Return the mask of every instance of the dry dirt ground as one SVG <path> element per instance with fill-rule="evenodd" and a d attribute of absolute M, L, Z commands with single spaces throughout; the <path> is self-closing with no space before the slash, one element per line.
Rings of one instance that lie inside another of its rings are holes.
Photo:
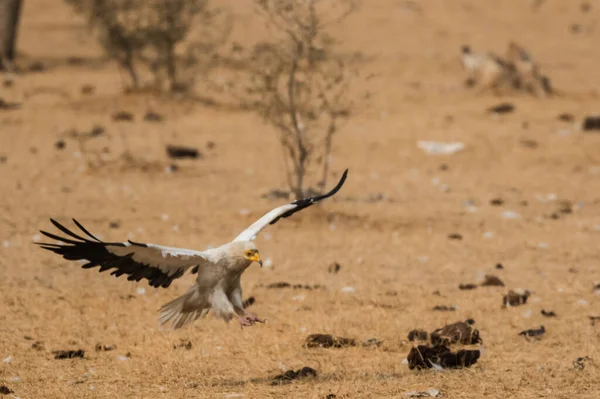
<path fill-rule="evenodd" d="M 361 110 L 342 131 L 334 145 L 332 183 L 345 167 L 350 169 L 348 181 L 337 197 L 268 228 L 258 241 L 262 256 L 273 261 L 270 268 L 251 267 L 243 277 L 244 294 L 257 298 L 252 310 L 269 321 L 244 330 L 210 317 L 176 332 L 159 330 L 156 313 L 159 306 L 184 292 L 193 278 L 186 275 L 166 291 L 82 269 L 32 245 L 39 229 L 51 230 L 49 216 L 68 224 L 72 216 L 106 239 L 143 241 L 200 249 L 227 241 L 280 201 L 261 198 L 268 190 L 286 187 L 276 133 L 253 114 L 187 100 L 177 101 L 121 93 L 122 75 L 89 36 L 82 20 L 60 1 L 27 0 L 19 44 L 21 66 L 40 60 L 47 70 L 18 75 L 12 87 L 0 88 L 3 100 L 22 104 L 18 109 L 0 111 L 0 193 L 0 380 L 20 398 L 249 398 L 402 397 L 408 391 L 438 388 L 446 398 L 597 398 L 600 387 L 600 325 L 592 326 L 588 316 L 600 315 L 600 298 L 592 292 L 595 279 L 600 281 L 600 134 L 579 130 L 583 116 L 599 111 L 600 3 L 583 13 L 580 1 L 552 0 L 537 2 L 520 0 L 415 2 L 395 0 L 371 0 L 334 31 L 346 50 L 365 55 L 355 89 L 373 93 Z M 517 40 L 533 53 L 563 95 L 545 100 L 518 95 L 502 98 L 465 89 L 458 57 L 460 45 L 503 53 L 509 40 Z M 405 337 L 412 328 L 431 329 L 472 317 L 483 339 L 481 360 L 473 367 L 461 370 L 412 372 L 403 362 L 412 345 Z M 302 343 L 310 333 L 331 333 L 363 340 L 374 337 L 384 341 L 380 348 L 304 349 Z M 251 46 L 262 27 L 247 2 L 223 1 L 237 17 L 232 39 Z M 105 126 L 106 135 L 90 145 L 110 148 L 109 161 L 101 168 L 87 165 L 95 159 L 69 136 L 69 130 L 89 131 L 95 124 Z M 193 145 L 205 152 L 204 159 L 177 163 L 181 169 L 169 175 L 165 143 Z M 463 141 L 465 150 L 450 156 L 427 155 L 416 146 L 417 140 Z M 273 375 L 305 366 L 318 370 L 318 377 L 280 386 L 269 385 Z M 532 296 L 526 305 L 502 310 L 502 295 L 512 288 L 530 289 Z M 507 286 L 460 291 L 458 284 L 479 281 L 485 273 L 497 274 Z M 267 284 L 280 281 L 326 286 L 323 290 L 266 289 Z M 516 112 L 498 117 L 486 114 L 486 108 L 503 101 L 513 102 Z M 52 350 L 85 349 L 85 359 L 54 360 Z M 543 324 L 547 331 L 542 340 L 529 342 L 517 333 Z M 134 113 L 135 122 L 114 122 L 110 116 L 121 109 Z M 163 123 L 146 123 L 142 117 L 149 108 L 166 116 Z M 550 218 L 563 201 L 571 201 L 572 213 Z M 432 306 L 455 304 L 455 312 L 432 312 Z M 575 115 L 575 124 L 557 120 L 563 111 Z M 95 352 L 96 343 L 117 346 L 114 351 Z M 571 362 L 586 355 L 585 369 L 576 369 Z M 326 270 L 334 260 L 343 267 L 336 275 Z M 85 83 L 97 87 L 93 95 L 80 94 Z M 556 311 L 558 318 L 543 318 L 541 309 Z M 173 348 L 183 340 L 190 340 L 192 348 Z M 82 64 L 67 63 L 68 57 L 82 57 Z M 489 204 L 494 197 L 505 200 L 501 207 Z M 63 151 L 54 147 L 60 138 L 66 142 Z M 462 234 L 462 241 L 447 238 L 451 233 Z M 31 348 L 35 340 L 44 342 L 39 350 Z M 127 150 L 135 161 L 119 158 Z"/>

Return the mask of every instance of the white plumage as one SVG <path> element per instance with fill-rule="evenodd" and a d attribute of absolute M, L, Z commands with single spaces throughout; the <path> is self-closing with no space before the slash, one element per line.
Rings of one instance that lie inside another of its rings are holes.
<path fill-rule="evenodd" d="M 276 223 L 280 218 L 286 218 L 297 212 L 337 193 L 347 179 L 347 169 L 335 188 L 324 195 L 298 200 L 271 210 L 230 242 L 216 248 L 200 251 L 162 246 L 154 244 L 132 242 L 103 242 L 92 235 L 77 220 L 72 220 L 87 237 L 83 237 L 71 231 L 51 218 L 51 222 L 69 238 L 42 231 L 40 232 L 46 236 L 62 243 L 36 243 L 43 248 L 61 255 L 68 260 L 87 260 L 83 268 L 99 267 L 100 272 L 112 269 L 111 275 L 118 277 L 125 274 L 131 282 L 146 279 L 152 287 L 168 287 L 174 279 L 181 277 L 188 269 L 197 274 L 196 281 L 185 294 L 161 307 L 159 317 L 161 324 L 171 323 L 174 328 L 180 328 L 207 314 L 211 309 L 216 316 L 228 321 L 236 317 L 242 326 L 247 326 L 264 321 L 244 309 L 240 279 L 243 272 L 254 262 L 263 265 L 253 239 L 268 225 Z"/>

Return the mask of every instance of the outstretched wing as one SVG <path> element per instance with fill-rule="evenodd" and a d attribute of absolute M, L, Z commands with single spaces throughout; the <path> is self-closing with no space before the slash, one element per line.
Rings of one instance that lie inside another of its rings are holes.
<path fill-rule="evenodd" d="M 281 206 L 270 211 L 237 236 L 233 241 L 249 241 L 255 239 L 257 234 L 266 227 L 277 222 L 281 218 L 286 218 L 297 212 L 310 206 L 319 201 L 332 196 L 338 192 L 343 185 L 347 177 L 348 169 L 346 169 L 337 185 L 329 192 L 322 195 L 309 198 L 300 199 L 288 204 Z"/>
<path fill-rule="evenodd" d="M 51 218 L 53 225 L 71 238 L 62 237 L 43 231 L 39 231 L 46 236 L 59 241 L 64 244 L 37 243 L 41 248 L 49 250 L 63 256 L 66 260 L 84 260 L 89 261 L 81 267 L 87 269 L 99 266 L 101 272 L 114 269 L 110 274 L 118 277 L 124 274 L 128 275 L 128 280 L 133 281 L 148 280 L 151 287 L 168 287 L 174 279 L 181 277 L 189 267 L 195 266 L 194 271 L 201 265 L 209 262 L 203 252 L 162 246 L 151 244 L 136 243 L 132 241 L 122 242 L 102 242 L 86 230 L 80 223 L 73 219 L 74 223 L 83 231 L 88 238 L 77 235 Z"/>

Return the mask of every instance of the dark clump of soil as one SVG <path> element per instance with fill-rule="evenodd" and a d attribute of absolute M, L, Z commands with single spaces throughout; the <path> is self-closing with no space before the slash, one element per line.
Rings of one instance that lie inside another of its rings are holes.
<path fill-rule="evenodd" d="M 349 338 L 339 337 L 333 336 L 329 334 L 311 334 L 306 338 L 304 346 L 308 348 L 341 348 L 353 346 L 356 346 L 356 342 L 355 339 Z"/>
<path fill-rule="evenodd" d="M 600 322 L 600 316 L 589 316 L 590 321 L 592 326 L 593 326 L 597 323 L 595 322 Z"/>
<path fill-rule="evenodd" d="M 407 357 L 410 369 L 425 369 L 432 368 L 437 365 L 443 368 L 455 368 L 470 367 L 478 361 L 480 354 L 480 350 L 460 350 L 456 352 L 452 352 L 447 346 L 439 345 L 431 347 L 426 345 L 419 345 L 412 348 Z"/>
<path fill-rule="evenodd" d="M 415 330 L 411 330 L 408 334 L 408 340 L 411 341 L 416 341 L 414 340 L 422 341 L 426 341 L 428 338 L 428 334 L 426 331 L 419 329 L 413 329 Z"/>
<path fill-rule="evenodd" d="M 432 308 L 433 311 L 455 311 L 456 309 L 457 308 L 453 305 L 448 306 L 446 305 L 437 305 Z"/>
<path fill-rule="evenodd" d="M 95 349 L 97 352 L 104 351 L 111 351 L 116 349 L 116 345 L 105 345 L 98 343 L 97 345 L 96 343 Z"/>
<path fill-rule="evenodd" d="M 31 348 L 38 351 L 41 351 L 45 349 L 45 344 L 41 341 L 37 341 L 32 344 Z"/>
<path fill-rule="evenodd" d="M 181 146 L 172 145 L 168 145 L 166 148 L 167 154 L 170 158 L 175 159 L 189 158 L 190 159 L 197 159 L 202 157 L 202 155 L 196 148 Z"/>
<path fill-rule="evenodd" d="M 503 307 L 515 306 L 519 306 L 525 304 L 530 296 L 531 295 L 529 291 L 520 292 L 516 292 L 512 290 L 507 294 L 503 296 Z"/>
<path fill-rule="evenodd" d="M 185 339 L 181 339 L 179 344 L 173 345 L 173 349 L 177 349 L 182 348 L 187 350 L 191 350 L 192 348 L 192 344 L 190 340 Z"/>
<path fill-rule="evenodd" d="M 459 233 L 452 233 L 448 235 L 448 238 L 452 240 L 462 240 L 463 238 L 463 236 Z"/>
<path fill-rule="evenodd" d="M 277 283 L 272 283 L 267 285 L 266 288 L 271 289 L 275 289 L 290 288 L 291 286 L 291 284 L 287 282 L 275 282 Z"/>
<path fill-rule="evenodd" d="M 162 122 L 164 119 L 165 118 L 161 115 L 157 113 L 152 111 L 149 111 L 145 114 L 144 119 L 145 121 L 150 122 Z"/>
<path fill-rule="evenodd" d="M 482 341 L 478 330 L 472 327 L 472 320 L 465 321 L 461 321 L 447 325 L 441 328 L 434 330 L 430 335 L 431 342 L 434 346 L 443 345 L 460 344 L 469 345 L 483 342 Z"/>
<path fill-rule="evenodd" d="M 515 107 L 513 104 L 509 103 L 502 103 L 495 106 L 490 107 L 487 111 L 490 113 L 500 114 L 504 114 L 513 112 L 515 111 Z"/>
<path fill-rule="evenodd" d="M 112 115 L 112 119 L 115 121 L 125 122 L 131 122 L 134 120 L 134 116 L 131 112 L 125 111 L 117 111 Z"/>
<path fill-rule="evenodd" d="M 333 274 L 337 274 L 341 269 L 341 265 L 337 262 L 333 262 L 333 263 L 329 265 L 328 270 L 329 273 Z"/>
<path fill-rule="evenodd" d="M 544 335 L 546 331 L 544 326 L 543 325 L 539 327 L 541 328 L 535 329 L 531 329 L 525 330 L 520 332 L 519 335 L 525 336 L 527 338 L 533 338 L 540 339 Z"/>
<path fill-rule="evenodd" d="M 547 311 L 543 309 L 542 308 L 541 313 L 542 315 L 546 317 L 557 317 L 557 314 L 553 311 Z"/>
<path fill-rule="evenodd" d="M 312 377 L 312 378 L 317 377 L 317 371 L 310 367 L 303 367 L 303 368 L 295 371 L 293 370 L 288 370 L 284 373 L 276 376 L 273 379 L 272 385 L 278 385 L 287 384 L 294 380 Z"/>
<path fill-rule="evenodd" d="M 584 119 L 582 129 L 585 131 L 597 130 L 600 131 L 600 116 L 589 116 Z"/>
<path fill-rule="evenodd" d="M 0 385 L 0 395 L 8 395 L 14 393 L 14 391 L 13 391 L 5 385 Z"/>
<path fill-rule="evenodd" d="M 484 286 L 503 286 L 505 285 L 501 279 L 496 276 L 490 275 L 486 275 L 483 282 L 479 285 Z"/>
<path fill-rule="evenodd" d="M 477 285 L 472 283 L 468 283 L 464 284 L 459 284 L 459 289 L 462 290 L 472 290 L 477 288 Z"/>
<path fill-rule="evenodd" d="M 80 349 L 78 350 L 59 350 L 51 352 L 54 354 L 54 359 L 65 359 L 80 358 L 84 358 L 85 351 Z"/>

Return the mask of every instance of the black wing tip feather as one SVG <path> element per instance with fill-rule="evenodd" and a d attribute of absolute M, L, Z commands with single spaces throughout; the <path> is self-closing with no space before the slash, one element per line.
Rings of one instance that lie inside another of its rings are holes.
<path fill-rule="evenodd" d="M 50 219 L 54 226 L 70 237 L 77 238 L 78 241 L 40 230 L 41 234 L 66 244 L 33 242 L 42 248 L 53 252 L 68 260 L 84 260 L 89 262 L 82 265 L 84 269 L 99 267 L 99 273 L 112 269 L 111 275 L 118 277 L 126 273 L 129 281 L 139 281 L 145 278 L 150 286 L 157 288 L 161 287 L 165 288 L 169 287 L 173 280 L 182 276 L 186 270 L 180 269 L 171 275 L 155 267 L 138 262 L 133 259 L 134 252 L 121 256 L 112 253 L 105 247 L 114 246 L 126 247 L 125 243 L 106 243 L 101 241 L 94 236 L 78 222 L 73 218 L 73 222 L 88 236 L 95 241 L 89 240 L 74 233 L 53 219 Z M 145 244 L 129 241 L 132 246 L 149 247 Z"/>
<path fill-rule="evenodd" d="M 335 187 L 327 193 L 317 196 L 296 200 L 291 203 L 297 205 L 297 207 L 286 212 L 281 215 L 273 220 L 268 224 L 273 224 L 277 222 L 280 218 L 286 218 L 301 210 L 306 208 L 312 205 L 317 202 L 330 197 L 334 195 L 339 191 L 346 181 L 349 169 L 346 169 L 343 173 L 339 181 Z"/>

